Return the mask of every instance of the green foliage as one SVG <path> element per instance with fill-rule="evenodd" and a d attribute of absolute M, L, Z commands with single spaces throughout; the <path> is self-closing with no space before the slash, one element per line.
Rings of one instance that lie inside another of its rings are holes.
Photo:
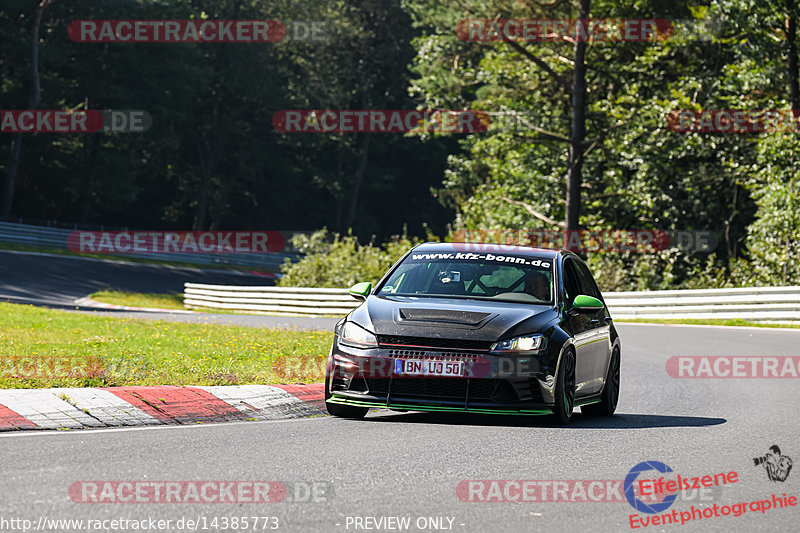
<path fill-rule="evenodd" d="M 300 253 L 304 255 L 298 263 L 286 262 L 282 268 L 283 277 L 278 282 L 278 286 L 295 287 L 321 287 L 348 288 L 359 282 L 371 282 L 373 286 L 381 279 L 388 269 L 413 247 L 423 241 L 416 238 L 409 238 L 406 234 L 394 237 L 381 245 L 359 243 L 357 238 L 351 234 L 344 236 L 321 229 L 309 235 L 299 235 L 293 238 L 293 246 Z M 429 234 L 429 241 L 436 238 Z"/>
<path fill-rule="evenodd" d="M 755 279 L 762 282 L 789 285 L 800 285 L 800 170 L 796 167 L 800 153 L 800 141 L 794 135 L 771 135 L 763 138 L 758 147 L 758 163 L 748 184 L 758 207 L 755 221 L 748 227 L 747 247 Z"/>
<path fill-rule="evenodd" d="M 710 286 L 798 283 L 800 272 L 800 226 L 796 166 L 796 133 L 765 135 L 679 133 L 669 130 L 666 118 L 673 109 L 781 109 L 790 106 L 786 25 L 786 16 L 798 17 L 798 6 L 779 0 L 726 0 L 661 2 L 645 0 L 616 2 L 592 1 L 592 18 L 652 18 L 688 20 L 671 39 L 650 43 L 622 42 L 591 42 L 587 54 L 589 96 L 581 223 L 587 229 L 714 231 L 720 242 L 714 254 L 694 254 L 675 248 L 652 254 L 594 254 L 588 258 L 605 290 L 634 290 Z M 464 152 L 450 156 L 439 198 L 457 210 L 455 229 L 555 229 L 532 212 L 555 221 L 563 221 L 570 91 L 558 78 L 571 80 L 570 42 L 520 43 L 526 53 L 506 42 L 460 42 L 452 32 L 458 20 L 469 18 L 574 18 L 574 2 L 549 3 L 470 0 L 457 1 L 405 0 L 416 22 L 427 34 L 414 40 L 417 51 L 411 90 L 430 105 L 469 107 L 493 112 L 493 124 L 488 133 L 472 135 L 460 142 Z M 511 116 L 524 116 L 517 129 L 502 128 Z"/>

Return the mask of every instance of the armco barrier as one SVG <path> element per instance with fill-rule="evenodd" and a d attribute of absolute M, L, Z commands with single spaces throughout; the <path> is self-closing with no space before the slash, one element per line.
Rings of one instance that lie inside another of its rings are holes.
<path fill-rule="evenodd" d="M 751 321 L 789 322 L 800 321 L 800 286 L 772 287 L 678 290 L 604 293 L 605 300 L 613 317 L 620 320 L 629 319 L 741 319 Z"/>
<path fill-rule="evenodd" d="M 604 297 L 613 317 L 618 320 L 633 319 L 740 319 L 751 321 L 800 322 L 800 287 L 765 287 L 761 288 L 747 288 L 624 292 L 605 292 Z M 198 309 L 221 309 L 257 312 L 273 314 L 316 315 L 344 315 L 359 305 L 359 301 L 351 297 L 346 289 L 245 286 L 227 286 L 186 283 L 184 294 L 186 307 Z"/>
<path fill-rule="evenodd" d="M 192 283 L 184 283 L 184 303 L 187 307 L 197 309 L 214 309 L 235 310 L 275 314 L 306 315 L 312 316 L 327 315 L 345 315 L 361 303 L 352 297 L 346 289 L 324 288 L 305 288 L 283 287 L 211 285 Z"/>

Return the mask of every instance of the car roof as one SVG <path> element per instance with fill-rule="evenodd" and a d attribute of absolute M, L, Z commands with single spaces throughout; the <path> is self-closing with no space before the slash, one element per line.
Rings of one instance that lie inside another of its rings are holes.
<path fill-rule="evenodd" d="M 540 257 L 556 258 L 560 255 L 574 255 L 568 251 L 551 249 L 493 243 L 448 243 L 426 242 L 415 247 L 413 251 L 436 252 L 468 252 L 479 253 L 484 252 L 502 254 L 534 255 Z"/>

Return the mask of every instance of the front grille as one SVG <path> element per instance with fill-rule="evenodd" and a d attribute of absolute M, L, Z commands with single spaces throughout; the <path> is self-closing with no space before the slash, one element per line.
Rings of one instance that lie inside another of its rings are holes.
<path fill-rule="evenodd" d="M 470 381 L 470 400 L 490 400 L 498 387 L 500 380 L 490 379 L 476 379 Z M 506 381 L 502 383 L 508 385 Z"/>
<path fill-rule="evenodd" d="M 497 391 L 509 390 L 513 392 L 513 388 L 505 381 L 493 379 L 474 379 L 470 380 L 454 378 L 395 378 L 391 384 L 391 391 L 392 397 L 418 397 L 427 399 L 458 400 L 466 400 L 467 384 L 469 380 L 469 401 L 490 401 Z M 389 378 L 367 378 L 366 382 L 370 394 L 378 396 L 385 396 L 389 391 Z M 505 401 L 509 400 L 507 394 L 501 399 Z"/>
<path fill-rule="evenodd" d="M 461 379 L 431 378 L 427 379 L 399 378 L 392 381 L 392 396 L 422 396 L 431 398 L 452 399 L 460 400 L 466 398 L 466 390 L 467 384 L 466 380 Z"/>
<path fill-rule="evenodd" d="M 468 353 L 445 351 L 427 351 L 413 350 L 389 349 L 389 356 L 394 357 L 408 358 L 428 360 L 463 362 L 486 362 L 485 358 L 479 355 L 472 353 Z"/>
<path fill-rule="evenodd" d="M 428 352 L 423 351 L 415 350 L 389 349 L 389 356 L 400 357 L 405 357 L 424 358 Z"/>
<path fill-rule="evenodd" d="M 389 382 L 389 378 L 366 378 L 368 389 L 369 394 L 376 395 L 376 396 L 385 395 L 388 393 Z"/>
<path fill-rule="evenodd" d="M 483 351 L 487 351 L 491 348 L 492 342 L 461 339 L 448 339 L 420 337 L 377 335 L 378 345 L 387 346 L 431 347 L 434 348 L 457 349 Z"/>

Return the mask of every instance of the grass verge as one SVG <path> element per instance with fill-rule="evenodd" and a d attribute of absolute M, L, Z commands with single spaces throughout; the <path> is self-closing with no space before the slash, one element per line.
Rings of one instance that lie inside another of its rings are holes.
<path fill-rule="evenodd" d="M 175 323 L 171 322 L 102 317 L 0 302 L 0 388 L 79 387 L 138 385 L 223 385 L 321 382 L 324 378 L 324 366 L 333 336 L 332 332 L 249 328 L 223 325 Z"/>
<path fill-rule="evenodd" d="M 103 290 L 91 294 L 90 298 L 99 302 L 123 306 L 136 307 L 168 309 L 177 309 L 184 310 L 183 298 L 182 294 L 140 293 L 111 290 Z"/>
<path fill-rule="evenodd" d="M 116 290 L 105 290 L 94 293 L 88 296 L 96 301 L 106 303 L 131 307 L 138 307 L 168 309 L 189 310 L 183 303 L 183 294 L 145 293 L 135 293 Z M 262 314 L 274 316 L 306 316 L 288 313 L 259 313 L 254 311 L 208 308 L 199 308 L 191 310 L 216 314 L 249 314 L 253 315 Z M 317 315 L 322 317 L 333 318 L 340 318 L 342 315 Z"/>
<path fill-rule="evenodd" d="M 800 329 L 800 324 L 768 324 L 760 322 L 753 322 L 740 319 L 619 319 L 615 319 L 615 323 L 639 323 L 662 324 L 677 324 L 700 325 L 712 325 L 738 327 L 752 327 L 775 328 Z"/>

